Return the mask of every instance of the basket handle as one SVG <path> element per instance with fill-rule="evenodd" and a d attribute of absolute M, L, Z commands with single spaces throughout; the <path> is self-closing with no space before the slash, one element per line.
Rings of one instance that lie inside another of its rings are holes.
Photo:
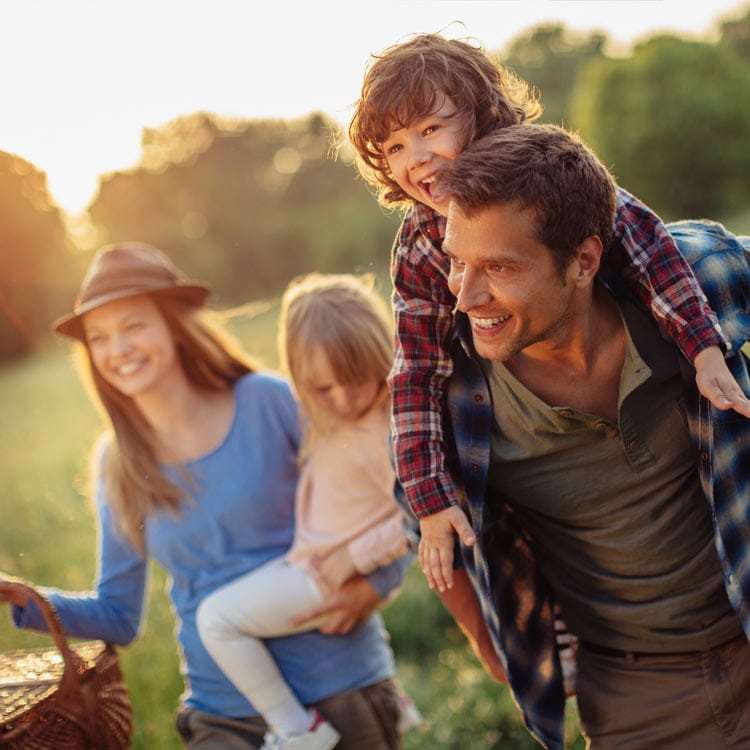
<path fill-rule="evenodd" d="M 69 674 L 72 676 L 67 679 L 74 679 L 78 683 L 81 661 L 77 654 L 70 648 L 58 615 L 53 606 L 43 594 L 32 586 L 17 579 L 0 578 L 0 585 L 25 596 L 32 600 L 39 608 L 52 638 L 63 659 L 65 667 L 63 679 Z"/>

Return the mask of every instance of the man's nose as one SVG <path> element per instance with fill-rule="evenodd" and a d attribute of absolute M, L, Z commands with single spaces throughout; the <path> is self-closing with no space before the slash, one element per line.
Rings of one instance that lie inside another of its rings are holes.
<path fill-rule="evenodd" d="M 457 295 L 457 302 L 456 306 L 459 311 L 466 313 L 491 301 L 491 295 L 484 284 L 482 282 L 481 273 L 477 273 L 466 268 L 460 276 L 460 287 Z"/>

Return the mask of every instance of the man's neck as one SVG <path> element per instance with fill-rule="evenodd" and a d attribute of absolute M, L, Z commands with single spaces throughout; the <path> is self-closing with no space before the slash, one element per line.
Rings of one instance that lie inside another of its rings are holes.
<path fill-rule="evenodd" d="M 617 416 L 619 385 L 625 355 L 627 336 L 616 302 L 606 290 L 596 284 L 590 303 L 580 310 L 574 310 L 571 319 L 553 340 L 538 343 L 526 349 L 503 364 L 523 385 L 552 406 L 570 406 L 586 412 L 603 416 L 614 421 Z"/>

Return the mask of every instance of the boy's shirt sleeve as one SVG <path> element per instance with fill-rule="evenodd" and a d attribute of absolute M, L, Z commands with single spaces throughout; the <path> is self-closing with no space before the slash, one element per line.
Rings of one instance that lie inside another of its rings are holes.
<path fill-rule="evenodd" d="M 690 266 L 680 252 L 674 240 L 659 217 L 636 198 L 623 189 L 617 187 L 617 208 L 613 240 L 603 261 L 626 282 L 630 290 L 646 307 L 679 347 L 691 363 L 701 351 L 711 346 L 718 346 L 725 350 L 730 348 L 717 319 L 697 281 Z"/>
<path fill-rule="evenodd" d="M 412 512 L 420 519 L 458 503 L 459 493 L 446 464 L 446 444 L 443 426 L 443 408 L 448 379 L 452 371 L 452 363 L 446 347 L 452 326 L 452 312 L 456 301 L 446 286 L 450 260 L 440 251 L 445 220 L 427 209 L 421 214 L 417 206 L 407 214 L 396 238 L 391 261 L 391 270 L 394 287 L 393 303 L 396 329 L 395 361 L 389 379 L 392 396 L 392 426 L 397 476 Z"/>

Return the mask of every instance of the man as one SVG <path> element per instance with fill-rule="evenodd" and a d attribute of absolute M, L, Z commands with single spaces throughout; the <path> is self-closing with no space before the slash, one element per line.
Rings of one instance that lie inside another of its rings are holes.
<path fill-rule="evenodd" d="M 451 259 L 450 287 L 457 298 L 456 335 L 452 350 L 454 368 L 447 407 L 461 473 L 477 544 L 462 551 L 466 571 L 443 596 L 466 630 L 475 632 L 479 608 L 529 728 L 546 747 L 562 748 L 564 697 L 553 627 L 555 602 L 579 641 L 577 694 L 582 724 L 593 749 L 750 747 L 750 554 L 750 421 L 735 412 L 711 410 L 695 390 L 694 373 L 648 316 L 620 293 L 619 279 L 599 279 L 600 262 L 611 230 L 614 205 L 612 177 L 587 148 L 560 128 L 527 124 L 502 130 L 472 145 L 444 170 L 439 187 L 451 197 L 444 247 Z M 745 392 L 750 391 L 746 361 L 738 351 L 750 331 L 750 274 L 747 251 L 718 225 L 685 223 L 672 229 L 698 276 L 734 348 L 726 362 Z M 470 595 L 469 577 L 479 597 Z"/>

